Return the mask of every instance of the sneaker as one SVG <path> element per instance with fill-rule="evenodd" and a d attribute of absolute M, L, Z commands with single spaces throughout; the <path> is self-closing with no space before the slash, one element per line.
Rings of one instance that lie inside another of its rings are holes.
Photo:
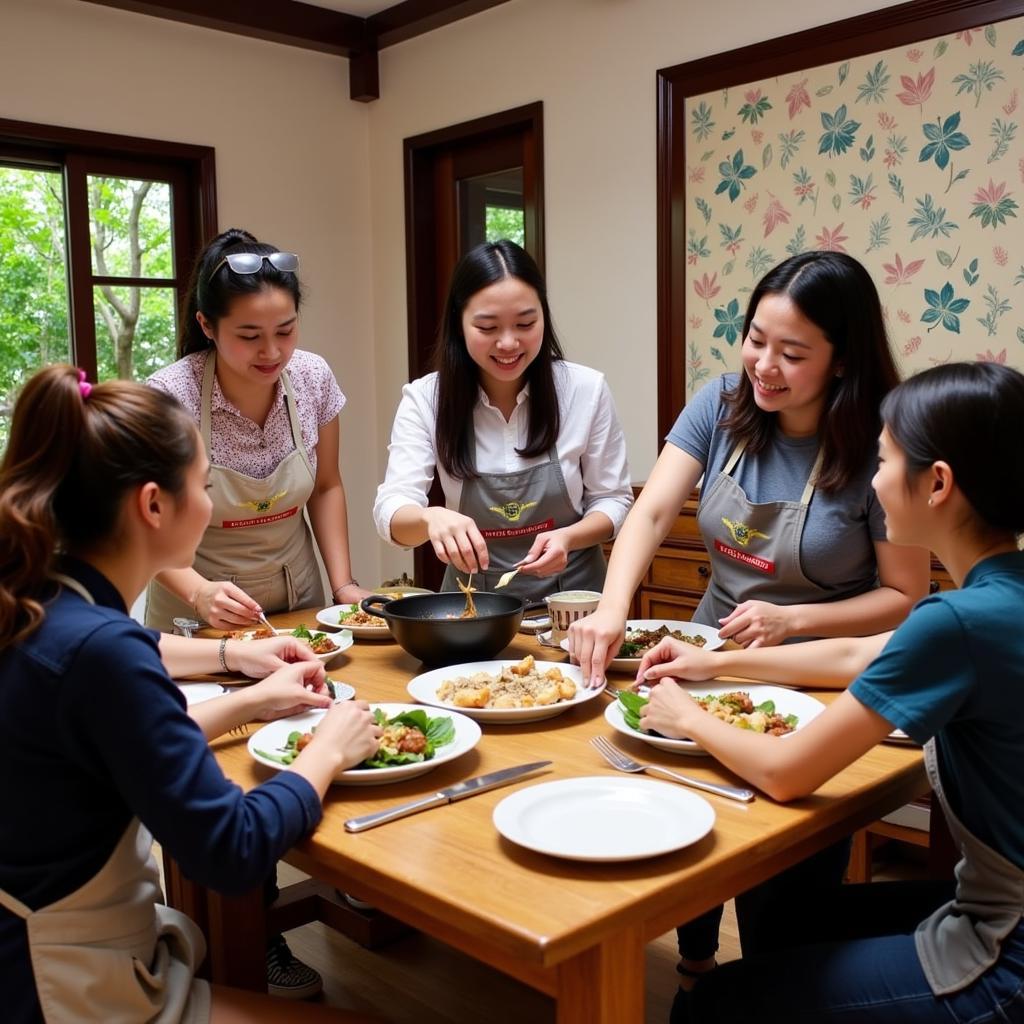
<path fill-rule="evenodd" d="M 312 998 L 322 992 L 323 982 L 321 975 L 315 970 L 299 960 L 293 955 L 283 935 L 276 935 L 268 941 L 266 958 L 267 968 L 268 992 L 274 996 L 299 1000 Z"/>

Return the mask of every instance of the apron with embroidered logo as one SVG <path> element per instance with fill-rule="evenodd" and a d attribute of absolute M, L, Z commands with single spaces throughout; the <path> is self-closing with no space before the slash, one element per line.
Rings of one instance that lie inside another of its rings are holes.
<path fill-rule="evenodd" d="M 209 1021 L 210 991 L 208 983 L 193 976 L 207 951 L 201 931 L 188 917 L 164 905 L 150 833 L 134 818 L 102 868 L 80 888 L 37 911 L 0 889 L 0 904 L 25 921 L 34 980 L 46 1024 L 81 1024 L 88 1021 L 123 1024 L 146 1021 L 155 1024 L 197 1023 Z M 58 574 L 56 580 L 95 604 L 87 589 L 74 579 Z"/>
<path fill-rule="evenodd" d="M 951 809 L 941 782 L 934 738 L 924 745 L 925 764 L 930 783 L 942 807 L 952 838 L 963 857 L 955 868 L 956 896 L 919 925 L 915 933 L 915 944 L 926 979 L 936 996 L 957 992 L 977 979 L 998 960 L 1002 940 L 1016 928 L 1024 915 L 1024 871 L 970 832 Z"/>
<path fill-rule="evenodd" d="M 196 554 L 193 568 L 207 580 L 228 580 L 239 586 L 268 613 L 322 605 L 325 599 L 311 533 L 302 513 L 315 485 L 315 473 L 303 441 L 295 401 L 288 374 L 284 372 L 281 377 L 295 450 L 286 455 L 267 478 L 255 478 L 229 468 L 211 464 L 210 477 L 213 506 L 210 524 Z M 147 593 L 146 624 L 170 633 L 175 616 L 193 617 L 193 609 L 154 580 Z M 205 365 L 202 387 L 200 430 L 208 456 L 211 451 L 211 405 L 217 355 L 211 351 Z"/>
<path fill-rule="evenodd" d="M 744 444 L 735 445 L 718 477 L 702 493 L 697 516 L 698 524 L 711 560 L 711 577 L 706 593 L 692 617 L 693 621 L 719 628 L 720 620 L 746 600 L 762 600 L 781 605 L 818 602 L 835 596 L 804 576 L 800 558 L 800 543 L 822 456 L 820 450 L 799 502 L 751 502 L 743 489 L 730 475 L 744 452 Z"/>
<path fill-rule="evenodd" d="M 570 500 L 556 451 L 553 446 L 546 462 L 527 469 L 502 473 L 487 473 L 464 481 L 458 511 L 473 519 L 488 545 L 489 565 L 487 572 L 474 574 L 473 586 L 480 590 L 492 591 L 500 577 L 525 555 L 537 534 L 575 524 L 581 519 Z M 567 566 L 555 577 L 535 577 L 520 573 L 502 590 L 529 602 L 563 590 L 601 590 L 604 583 L 606 564 L 600 545 L 569 552 Z M 442 590 L 457 590 L 455 569 L 447 565 Z"/>

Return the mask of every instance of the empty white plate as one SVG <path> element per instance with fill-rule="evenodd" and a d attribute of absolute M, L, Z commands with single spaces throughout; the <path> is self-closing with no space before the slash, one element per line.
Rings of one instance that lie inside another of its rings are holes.
<path fill-rule="evenodd" d="M 186 697 L 186 701 L 189 706 L 220 696 L 227 692 L 226 688 L 218 683 L 206 682 L 208 683 L 199 683 L 177 684 Z"/>
<path fill-rule="evenodd" d="M 503 799 L 493 810 L 493 824 L 506 839 L 537 852 L 575 860 L 603 862 L 632 860 L 655 856 L 685 847 L 703 838 L 714 825 L 715 811 L 705 798 L 674 784 L 634 778 L 601 776 L 565 779 L 529 786 Z"/>

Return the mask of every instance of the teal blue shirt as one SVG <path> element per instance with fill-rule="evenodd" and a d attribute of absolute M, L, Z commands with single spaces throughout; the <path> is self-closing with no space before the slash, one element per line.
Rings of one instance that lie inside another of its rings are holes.
<path fill-rule="evenodd" d="M 932 595 L 919 602 L 876 660 L 850 685 L 850 693 L 921 744 L 935 736 L 940 775 L 951 808 L 973 835 L 1024 869 L 1024 594 L 1024 552 L 989 557 L 971 569 L 961 589 Z"/>

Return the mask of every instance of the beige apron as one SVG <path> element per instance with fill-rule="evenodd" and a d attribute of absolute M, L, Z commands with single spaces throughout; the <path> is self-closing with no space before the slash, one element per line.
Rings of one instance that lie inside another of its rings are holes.
<path fill-rule="evenodd" d="M 210 991 L 208 983 L 193 976 L 207 949 L 200 929 L 182 913 L 164 906 L 150 834 L 133 818 L 105 865 L 83 886 L 59 900 L 35 911 L 0 889 L 0 905 L 25 920 L 35 983 L 46 1024 L 82 1024 L 93 1021 L 114 1024 L 205 1022 L 210 1018 Z M 86 589 L 76 580 L 57 575 L 59 582 L 95 603 Z"/>
<path fill-rule="evenodd" d="M 735 446 L 722 470 L 712 484 L 702 492 L 698 513 L 698 523 L 710 557 L 712 574 L 706 593 L 692 617 L 693 621 L 719 628 L 721 620 L 746 600 L 763 600 L 778 604 L 812 603 L 825 600 L 830 594 L 806 577 L 801 567 L 800 544 L 807 513 L 822 460 L 820 450 L 799 501 L 752 502 L 731 474 L 746 447 L 741 443 Z"/>
<path fill-rule="evenodd" d="M 193 568 L 207 580 L 227 580 L 239 586 L 268 613 L 324 605 L 324 594 L 310 530 L 302 513 L 315 485 L 315 474 L 303 441 L 296 407 L 288 373 L 281 375 L 295 450 L 284 457 L 270 477 L 254 478 L 230 468 L 211 464 L 210 477 L 213 508 L 211 520 L 196 554 Z M 194 617 L 194 610 L 154 580 L 147 590 L 146 625 L 171 633 L 175 616 Z M 211 452 L 211 405 L 217 355 L 211 351 L 204 369 L 199 427 L 208 456 Z"/>

